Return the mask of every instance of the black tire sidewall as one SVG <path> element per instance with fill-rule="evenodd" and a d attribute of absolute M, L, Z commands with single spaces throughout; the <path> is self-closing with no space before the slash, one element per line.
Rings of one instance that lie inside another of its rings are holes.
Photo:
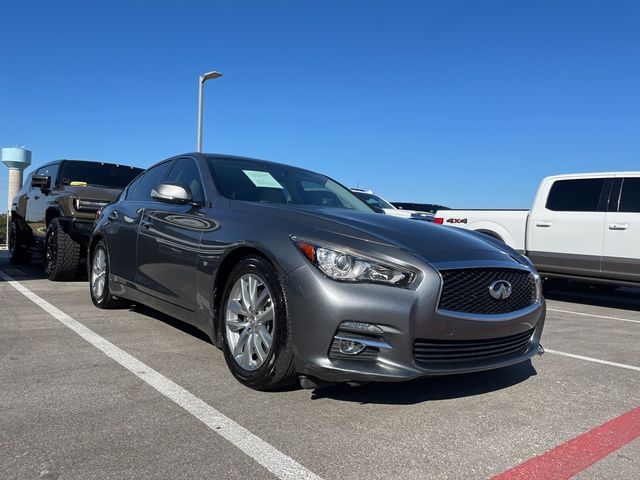
<path fill-rule="evenodd" d="M 50 266 L 48 255 L 49 245 L 50 240 L 51 242 L 51 236 L 55 233 L 53 229 L 57 227 L 57 219 L 53 219 L 49 224 L 46 231 L 45 238 L 45 242 L 44 249 L 45 247 L 44 256 L 45 272 L 51 280 L 52 272 Z M 58 247 L 59 246 L 55 245 L 56 255 L 56 259 L 52 262 L 54 265 L 54 269 L 57 262 Z"/>
<path fill-rule="evenodd" d="M 9 229 L 9 242 L 7 246 L 9 252 L 10 262 L 13 264 L 28 264 L 32 257 L 30 252 L 20 245 L 20 240 L 18 222 L 13 218 L 8 224 L 7 228 Z"/>
<path fill-rule="evenodd" d="M 7 247 L 10 255 L 12 257 L 16 254 L 17 250 L 17 242 L 18 244 L 17 235 L 17 231 L 15 221 L 11 220 L 8 225 L 9 233 L 9 238 Z"/>
<path fill-rule="evenodd" d="M 220 327 L 223 340 L 223 350 L 226 362 L 233 375 L 242 383 L 250 387 L 260 389 L 267 389 L 278 382 L 278 376 L 282 373 L 280 368 L 284 356 L 288 356 L 284 350 L 288 347 L 288 338 L 290 334 L 290 328 L 284 293 L 281 280 L 276 269 L 265 258 L 250 256 L 240 261 L 232 270 L 226 282 L 220 305 Z M 232 287 L 239 278 L 246 274 L 252 274 L 258 276 L 267 286 L 272 295 L 272 299 L 275 308 L 274 315 L 274 326 L 272 334 L 273 340 L 272 347 L 265 362 L 257 370 L 249 371 L 244 369 L 238 365 L 229 349 L 225 322 L 226 312 L 226 306 Z"/>
<path fill-rule="evenodd" d="M 109 263 L 108 252 L 104 241 L 100 240 L 92 251 L 90 258 L 90 264 L 88 270 L 90 294 L 91 298 L 94 305 L 101 308 L 105 306 L 109 297 Z M 95 260 L 95 257 L 99 249 L 103 249 L 105 256 L 105 282 L 101 298 L 96 298 L 93 293 L 92 282 L 92 274 L 93 264 Z"/>

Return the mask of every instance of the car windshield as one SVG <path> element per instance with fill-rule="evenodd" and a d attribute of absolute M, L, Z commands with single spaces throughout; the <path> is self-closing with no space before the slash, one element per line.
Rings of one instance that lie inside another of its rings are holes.
<path fill-rule="evenodd" d="M 352 194 L 349 190 L 336 182 L 325 176 L 293 167 L 265 162 L 242 159 L 225 159 L 213 157 L 208 157 L 208 162 L 214 178 L 215 184 L 222 196 L 231 199 L 249 201 L 348 209 L 369 212 L 373 210 Z"/>
<path fill-rule="evenodd" d="M 142 172 L 142 169 L 133 167 L 104 163 L 72 161 L 64 161 L 60 176 L 60 182 L 62 185 L 83 186 L 95 186 L 107 188 L 122 189 L 126 186 L 137 176 Z"/>
<path fill-rule="evenodd" d="M 395 207 L 380 197 L 376 195 L 364 192 L 355 191 L 353 192 L 356 196 L 367 204 L 367 205 L 383 209 L 395 209 Z"/>
<path fill-rule="evenodd" d="M 434 213 L 439 210 L 447 210 L 450 208 L 448 207 L 436 204 L 423 204 L 419 203 L 399 202 L 391 202 L 395 207 L 399 209 L 412 210 L 422 212 Z"/>

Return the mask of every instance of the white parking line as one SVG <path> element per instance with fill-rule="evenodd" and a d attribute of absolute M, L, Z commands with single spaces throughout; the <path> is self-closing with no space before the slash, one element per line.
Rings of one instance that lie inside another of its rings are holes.
<path fill-rule="evenodd" d="M 565 313 L 583 316 L 599 318 L 611 320 L 615 320 L 625 322 L 636 323 L 640 324 L 640 320 L 626 319 L 621 318 L 617 317 L 605 316 L 601 315 L 584 313 L 551 308 L 547 308 L 547 311 L 551 311 L 556 312 Z"/>
<path fill-rule="evenodd" d="M 545 353 L 549 353 L 568 357 L 581 360 L 612 366 L 620 368 L 632 370 L 640 372 L 640 367 L 608 361 L 585 356 L 568 353 L 545 348 Z"/>
<path fill-rule="evenodd" d="M 302 479 L 315 480 L 322 480 L 321 478 L 220 412 L 182 387 L 162 375 L 147 365 L 108 341 L 79 322 L 46 301 L 0 270 L 0 277 L 7 281 L 11 286 L 60 322 L 115 361 L 178 405 L 275 475 L 281 479 L 292 480 Z"/>

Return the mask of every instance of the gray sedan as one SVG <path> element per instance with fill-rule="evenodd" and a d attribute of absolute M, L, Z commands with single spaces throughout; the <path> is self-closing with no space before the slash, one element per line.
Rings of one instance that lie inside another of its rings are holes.
<path fill-rule="evenodd" d="M 189 323 L 204 331 L 223 352 L 229 369 L 240 382 L 252 388 L 264 390 L 280 388 L 298 380 L 308 388 L 330 382 L 402 381 L 419 377 L 494 369 L 524 361 L 538 353 L 545 313 L 539 278 L 528 259 L 501 243 L 481 234 L 397 218 L 374 212 L 346 188 L 326 176 L 298 168 L 260 160 L 220 155 L 186 154 L 157 163 L 134 180 L 114 203 L 102 211 L 89 247 L 90 294 L 98 308 L 112 308 L 133 302 L 144 304 Z"/>

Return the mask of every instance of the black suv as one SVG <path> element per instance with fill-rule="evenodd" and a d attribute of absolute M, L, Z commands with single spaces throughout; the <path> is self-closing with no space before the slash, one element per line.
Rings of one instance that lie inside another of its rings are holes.
<path fill-rule="evenodd" d="M 93 231 L 96 212 L 116 199 L 124 187 L 144 170 L 138 168 L 115 164 L 75 160 L 60 160 L 43 165 L 31 173 L 11 204 L 11 220 L 9 226 L 9 247 L 12 264 L 28 263 L 34 254 L 45 255 L 45 268 L 49 280 L 69 280 L 75 277 L 86 254 L 86 245 Z"/>

